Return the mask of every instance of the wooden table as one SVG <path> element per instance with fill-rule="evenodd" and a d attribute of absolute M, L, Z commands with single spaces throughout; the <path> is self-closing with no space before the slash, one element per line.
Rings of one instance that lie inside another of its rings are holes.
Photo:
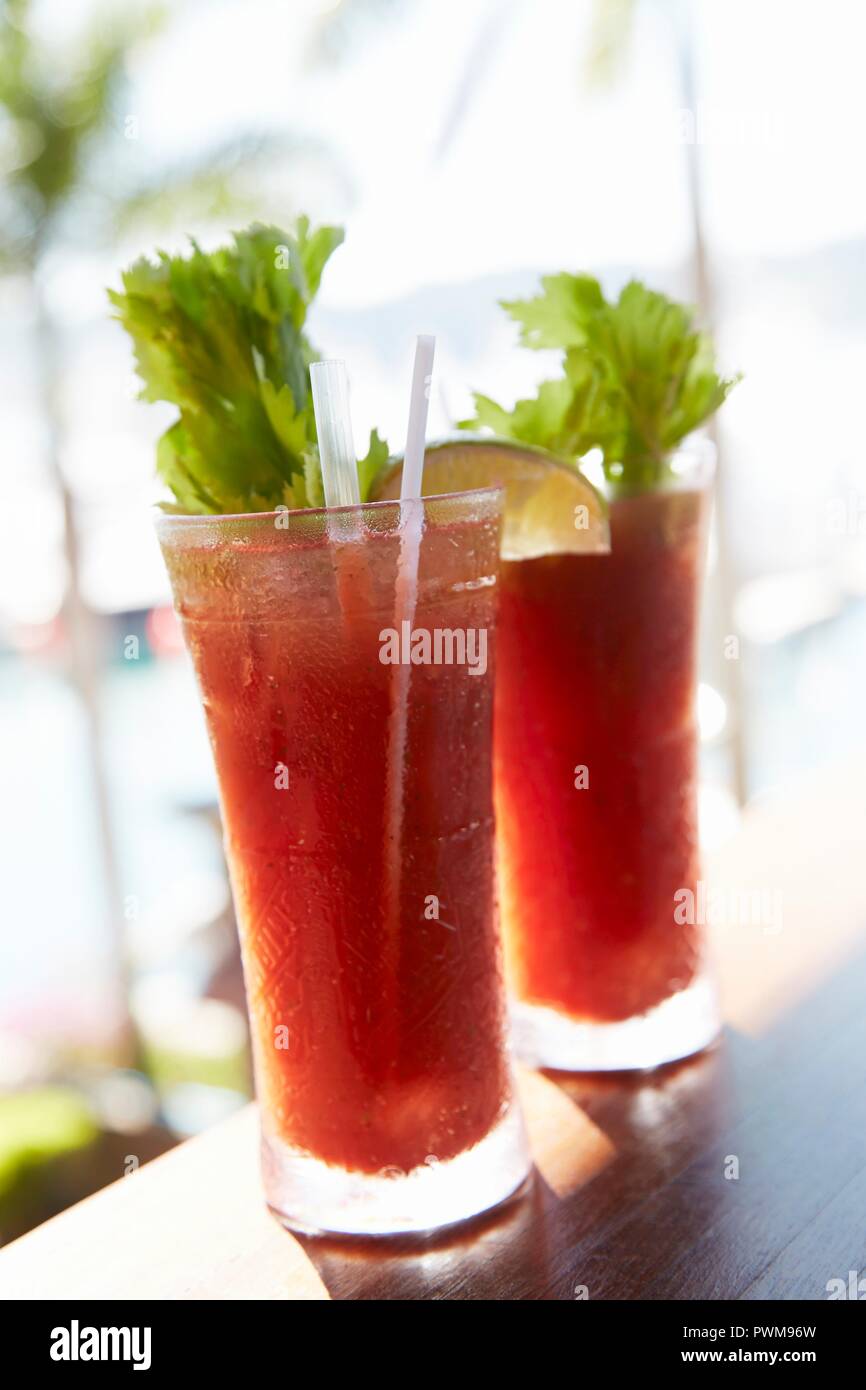
<path fill-rule="evenodd" d="M 737 925 L 714 930 L 727 1024 L 723 1044 L 694 1060 L 649 1074 L 558 1077 L 524 1071 L 520 1080 L 537 1168 L 534 1183 L 505 1210 L 439 1239 L 377 1242 L 295 1238 L 278 1226 L 261 1205 L 253 1107 L 59 1216 L 0 1252 L 0 1296 L 6 1298 L 337 1299 L 827 1299 L 827 1282 L 866 1266 L 866 763 L 836 773 L 820 773 L 748 811 L 741 830 L 708 864 L 708 881 L 718 891 L 781 893 L 782 930 Z"/>

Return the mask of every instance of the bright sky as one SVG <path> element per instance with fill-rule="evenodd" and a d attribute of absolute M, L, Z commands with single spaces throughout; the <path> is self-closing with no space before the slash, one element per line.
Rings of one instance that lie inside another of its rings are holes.
<path fill-rule="evenodd" d="M 527 387 L 539 364 L 513 352 L 506 324 L 473 361 L 453 356 L 454 301 L 429 300 L 436 321 L 406 331 L 406 381 L 395 376 L 391 321 L 378 311 L 429 286 L 459 286 L 484 277 L 576 267 L 641 271 L 664 279 L 689 256 L 689 218 L 683 179 L 685 136 L 700 139 L 710 243 L 718 256 L 785 258 L 866 234 L 866 199 L 861 178 L 866 89 L 860 71 L 866 36 L 866 5 L 847 0 L 707 0 L 687 6 L 695 21 L 699 106 L 687 120 L 682 113 L 672 29 L 676 0 L 642 0 L 626 69 L 610 88 L 591 93 L 584 74 L 589 0 L 412 0 L 378 7 L 386 19 L 364 24 L 353 47 L 336 62 L 310 64 L 311 44 L 331 0 L 193 0 L 173 6 L 167 32 L 136 55 L 128 101 L 140 135 L 121 151 L 144 174 L 251 129 L 286 130 L 326 144 L 343 172 L 336 178 L 308 157 L 292 187 L 296 206 L 347 223 L 348 239 L 327 272 L 319 310 L 336 335 L 352 312 L 374 311 L 364 343 L 328 342 L 330 352 L 353 349 L 359 435 L 375 421 L 392 432 L 401 427 L 412 330 L 440 331 L 440 384 L 453 401 L 473 383 L 507 397 Z M 133 253 L 150 247 L 150 238 L 95 254 L 85 249 L 57 257 L 50 275 L 51 300 L 76 345 L 67 383 L 71 429 L 65 448 L 66 467 L 87 504 L 89 582 L 107 603 L 145 603 L 163 582 L 146 515 L 158 414 L 129 404 L 134 387 L 129 356 L 120 336 L 106 337 L 104 286 Z M 811 309 L 782 289 L 720 328 L 729 362 L 747 369 L 747 382 L 725 413 L 755 481 L 772 495 L 779 481 L 768 462 L 788 419 L 791 490 L 804 484 L 830 418 L 819 393 L 863 376 L 863 346 L 823 343 Z M 61 578 L 56 562 L 35 553 L 31 535 L 17 525 L 0 546 L 0 591 L 17 611 L 27 595 L 35 615 L 51 608 Z M 27 391 L 26 360 L 10 350 L 4 411 L 7 437 L 32 469 L 15 477 L 26 493 L 39 476 L 41 428 Z M 60 61 L 91 0 L 43 0 L 38 13 Z M 813 385 L 796 426 L 785 404 L 798 374 Z M 284 209 L 277 173 L 261 176 L 262 207 Z M 54 549 L 59 518 L 41 491 L 44 544 Z M 4 314 L 13 345 L 16 304 L 6 301 Z M 436 401 L 432 428 L 441 428 L 447 406 Z"/>
<path fill-rule="evenodd" d="M 305 64 L 306 44 L 325 1 L 246 0 L 241 24 L 236 3 L 196 6 L 140 66 L 137 105 L 144 135 L 157 153 L 228 134 L 258 117 L 263 124 L 288 124 L 323 137 L 339 153 L 356 187 L 351 240 L 326 287 L 329 300 L 373 303 L 430 282 L 451 282 L 494 270 L 568 262 L 667 264 L 687 248 L 688 224 L 681 183 L 682 124 L 670 36 L 676 0 L 642 0 L 630 57 L 621 80 L 601 95 L 588 93 L 583 70 L 589 3 L 574 0 L 407 0 L 403 13 L 360 37 L 356 56 L 311 72 Z M 700 105 L 694 115 L 704 152 L 714 237 L 725 250 L 791 252 L 866 230 L 866 197 L 858 174 L 866 112 L 861 66 L 866 37 L 866 5 L 850 0 L 708 0 L 692 6 L 700 75 Z M 449 129 L 454 136 L 443 153 L 440 142 Z"/>

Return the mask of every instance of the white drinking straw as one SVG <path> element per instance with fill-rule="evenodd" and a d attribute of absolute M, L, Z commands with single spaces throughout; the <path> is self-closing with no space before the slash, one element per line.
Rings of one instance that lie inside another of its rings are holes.
<path fill-rule="evenodd" d="M 417 338 L 401 489 L 400 545 L 396 581 L 395 604 L 395 628 L 401 639 L 406 623 L 411 637 L 417 603 L 418 569 L 424 517 L 421 495 L 429 396 L 435 346 L 435 337 L 424 335 Z M 386 989 L 396 989 L 401 951 L 401 875 L 403 852 L 404 784 L 408 731 L 408 713 L 411 667 L 401 662 L 393 668 L 387 754 L 386 785 L 386 827 L 385 919 L 387 924 L 385 943 L 389 968 L 385 972 Z M 397 1006 L 386 998 L 386 1010 Z"/>
<path fill-rule="evenodd" d="M 360 505 L 360 498 L 357 465 L 353 441 L 349 400 L 348 376 L 345 362 L 340 360 L 311 363 L 310 374 L 325 500 L 326 507 Z"/>
<path fill-rule="evenodd" d="M 409 415 L 401 484 L 401 542 L 397 586 L 398 624 L 401 617 L 413 621 L 417 595 L 417 575 L 423 523 L 422 485 L 429 400 L 435 350 L 435 336 L 420 334 L 417 338 L 411 389 Z"/>
<path fill-rule="evenodd" d="M 325 527 L 332 549 L 337 596 L 344 626 L 351 627 L 354 608 L 366 593 L 364 549 L 353 543 L 363 540 L 364 528 L 360 510 L 359 483 L 351 423 L 347 369 L 344 361 L 325 361 L 311 364 L 310 375 L 323 485 L 326 507 L 336 509 L 325 513 Z"/>
<path fill-rule="evenodd" d="M 429 398 L 435 350 L 435 336 L 419 335 L 417 339 L 411 390 L 409 416 L 401 485 L 401 538 L 397 580 L 396 605 L 397 631 L 402 632 L 401 621 L 408 619 L 411 631 L 417 600 L 417 578 L 424 514 L 421 499 Z M 408 688 L 408 667 L 405 671 L 405 687 Z"/>
<path fill-rule="evenodd" d="M 435 347 L 435 337 L 431 335 L 419 335 L 417 339 L 410 400 L 410 408 L 401 484 L 401 499 L 415 499 L 421 496 L 427 422 Z"/>

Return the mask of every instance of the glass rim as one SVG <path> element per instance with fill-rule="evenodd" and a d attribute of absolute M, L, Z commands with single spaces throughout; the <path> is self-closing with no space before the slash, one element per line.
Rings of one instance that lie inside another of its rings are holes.
<path fill-rule="evenodd" d="M 213 525 L 223 523 L 261 520 L 273 523 L 277 517 L 306 517 L 311 518 L 350 515 L 406 504 L 451 501 L 504 494 L 505 488 L 501 483 L 477 488 L 427 495 L 412 499 L 391 498 L 379 499 L 353 504 L 344 504 L 334 507 L 297 508 L 279 507 L 266 511 L 231 513 L 193 513 L 162 510 L 158 503 L 152 510 L 157 527 L 174 523 L 188 525 Z"/>
<path fill-rule="evenodd" d="M 670 475 L 657 490 L 692 489 L 703 486 L 712 481 L 716 469 L 718 452 L 715 442 L 708 434 L 697 434 L 681 441 L 672 451 L 668 460 Z"/>
<path fill-rule="evenodd" d="M 610 478 L 605 476 L 598 484 L 599 490 L 610 499 L 612 493 L 619 499 L 630 496 L 651 493 L 665 493 L 708 489 L 714 481 L 718 460 L 718 449 L 714 440 L 707 434 L 697 434 L 688 437 L 673 448 L 666 459 L 666 472 L 662 477 L 652 482 L 629 485 L 617 477 Z M 652 462 L 651 455 L 644 455 L 646 462 Z"/>

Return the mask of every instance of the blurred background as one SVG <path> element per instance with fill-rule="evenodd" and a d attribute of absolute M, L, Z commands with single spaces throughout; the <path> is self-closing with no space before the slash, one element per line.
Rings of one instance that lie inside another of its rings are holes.
<path fill-rule="evenodd" d="M 209 247 L 249 219 L 288 221 L 299 211 L 348 226 L 309 325 L 314 343 L 349 360 L 359 441 L 375 423 L 396 447 L 405 428 L 412 339 L 419 330 L 438 334 L 434 433 L 465 415 L 473 386 L 507 401 L 530 391 L 555 363 L 515 348 L 516 332 L 495 301 L 532 292 L 542 272 L 588 269 L 613 292 L 632 274 L 697 304 L 717 335 L 722 368 L 746 374 L 720 418 L 721 489 L 711 556 L 700 707 L 703 747 L 702 832 L 709 847 L 733 833 L 743 804 L 862 747 L 866 662 L 866 464 L 859 413 L 866 362 L 866 200 L 860 175 L 866 108 L 862 70 L 866 9 L 850 0 L 290 0 L 179 0 L 155 9 L 132 0 L 0 0 L 0 415 L 3 445 L 0 520 L 0 1238 L 9 1238 L 243 1103 L 250 1089 L 243 997 L 207 741 L 152 531 L 154 443 L 171 414 L 139 403 L 128 342 L 108 315 L 105 289 L 129 260 L 156 245 L 179 250 L 191 232 Z"/>

